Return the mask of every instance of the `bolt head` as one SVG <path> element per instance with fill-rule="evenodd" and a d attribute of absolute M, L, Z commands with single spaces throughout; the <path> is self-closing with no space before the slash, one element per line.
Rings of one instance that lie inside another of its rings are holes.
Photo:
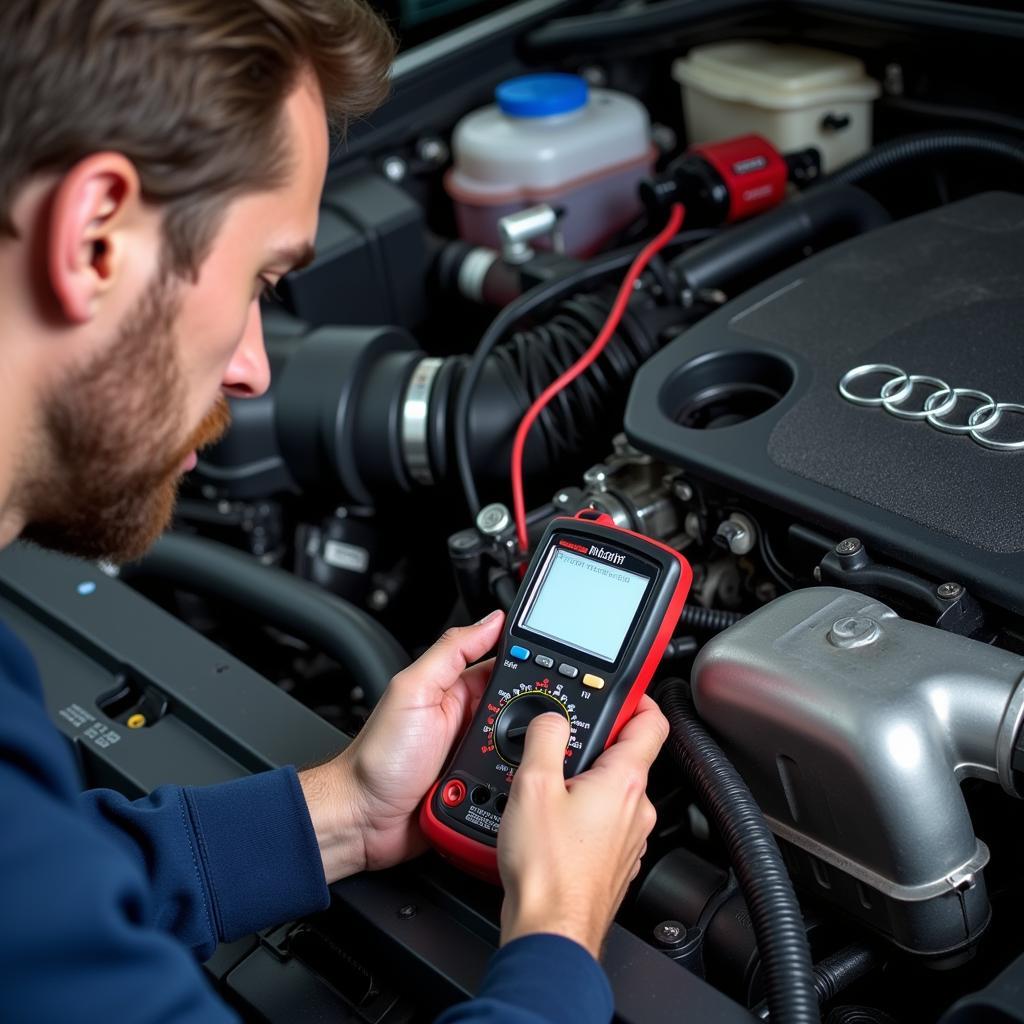
<path fill-rule="evenodd" d="M 657 925 L 654 930 L 655 938 L 660 942 L 666 944 L 675 944 L 684 936 L 686 931 L 685 926 L 679 922 L 673 921 L 664 921 Z"/>
<path fill-rule="evenodd" d="M 861 541 L 858 538 L 852 537 L 843 540 L 837 544 L 835 549 L 836 553 L 843 556 L 847 556 L 855 554 L 859 552 L 863 546 Z"/>
<path fill-rule="evenodd" d="M 739 523 L 732 519 L 720 523 L 713 538 L 715 543 L 737 555 L 747 554 L 752 547 L 752 540 L 747 530 Z"/>
<path fill-rule="evenodd" d="M 829 643 L 838 648 L 849 649 L 872 645 L 882 634 L 881 628 L 875 620 L 867 616 L 847 616 L 834 622 L 827 636 Z"/>
<path fill-rule="evenodd" d="M 939 585 L 936 589 L 937 596 L 943 599 L 951 600 L 959 597 L 962 593 L 964 588 L 961 584 L 954 582 L 947 582 Z"/>
<path fill-rule="evenodd" d="M 449 148 L 443 139 L 432 137 L 427 137 L 418 142 L 416 148 L 417 156 L 422 160 L 433 165 L 438 166 L 448 161 L 450 154 Z"/>
<path fill-rule="evenodd" d="M 511 516 L 507 507 L 501 503 L 492 503 L 481 509 L 476 520 L 477 528 L 484 534 L 492 536 L 502 533 L 511 523 Z"/>
<path fill-rule="evenodd" d="M 406 176 L 407 170 L 406 162 L 400 157 L 396 156 L 392 156 L 385 159 L 381 165 L 382 172 L 387 179 L 395 183 L 403 181 Z"/>
<path fill-rule="evenodd" d="M 683 502 L 689 502 L 693 497 L 693 487 L 684 481 L 676 481 L 673 486 L 673 490 L 676 497 Z"/>
<path fill-rule="evenodd" d="M 404 920 L 410 919 L 416 915 L 418 911 L 418 906 L 414 904 L 410 904 L 402 906 L 398 909 L 397 914 L 398 917 Z"/>
<path fill-rule="evenodd" d="M 727 542 L 736 536 L 743 532 L 741 527 L 731 521 L 727 520 L 719 524 L 715 534 L 716 538 L 721 538 Z"/>

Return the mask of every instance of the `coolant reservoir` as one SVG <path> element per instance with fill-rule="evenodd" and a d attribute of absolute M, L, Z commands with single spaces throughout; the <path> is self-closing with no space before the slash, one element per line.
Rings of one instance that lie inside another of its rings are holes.
<path fill-rule="evenodd" d="M 853 56 L 815 48 L 756 40 L 737 40 L 694 47 L 687 56 L 674 62 L 672 73 L 681 86 L 689 144 L 717 141 L 752 132 L 770 140 L 783 153 L 815 146 L 821 154 L 823 172 L 828 173 L 867 152 L 872 142 L 872 102 L 880 93 L 880 86 L 866 74 L 863 62 Z"/>
<path fill-rule="evenodd" d="M 650 122 L 646 109 L 632 97 L 612 90 L 589 88 L 585 80 L 575 75 L 553 73 L 524 76 L 500 84 L 496 91 L 497 103 L 473 112 L 460 121 L 453 136 L 454 165 L 445 178 L 445 187 L 454 202 L 460 238 L 475 244 L 499 248 L 498 220 L 508 214 L 544 202 L 561 211 L 560 234 L 567 254 L 583 256 L 592 254 L 642 212 L 637 186 L 651 171 L 657 154 L 650 141 Z"/>

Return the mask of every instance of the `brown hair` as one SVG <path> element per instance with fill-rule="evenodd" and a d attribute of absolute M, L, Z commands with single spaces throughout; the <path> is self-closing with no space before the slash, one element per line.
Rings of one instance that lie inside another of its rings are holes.
<path fill-rule="evenodd" d="M 145 200 L 163 206 L 167 264 L 178 274 L 195 273 L 211 242 L 228 199 L 279 184 L 289 164 L 281 113 L 285 100 L 304 71 L 310 69 L 318 81 L 332 125 L 343 130 L 349 119 L 369 112 L 384 99 L 395 45 L 390 31 L 362 0 L 0 0 L 0 233 L 15 234 L 11 213 L 15 196 L 31 175 L 43 171 L 65 171 L 89 154 L 108 150 L 123 153 L 137 167 Z"/>

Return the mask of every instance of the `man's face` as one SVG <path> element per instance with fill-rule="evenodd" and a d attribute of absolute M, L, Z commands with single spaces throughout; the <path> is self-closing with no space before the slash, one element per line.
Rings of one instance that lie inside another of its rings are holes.
<path fill-rule="evenodd" d="M 269 386 L 269 370 L 263 345 L 258 295 L 296 265 L 310 258 L 328 155 L 327 129 L 322 102 L 314 85 L 304 82 L 285 103 L 291 165 L 284 185 L 272 191 L 249 194 L 233 201 L 194 283 L 169 276 L 153 280 L 108 344 L 66 374 L 47 398 L 43 423 L 51 470 L 29 487 L 26 538 L 78 556 L 124 561 L 140 556 L 168 525 L 181 475 L 195 464 L 195 450 L 220 438 L 230 420 L 225 395 L 254 398 Z"/>

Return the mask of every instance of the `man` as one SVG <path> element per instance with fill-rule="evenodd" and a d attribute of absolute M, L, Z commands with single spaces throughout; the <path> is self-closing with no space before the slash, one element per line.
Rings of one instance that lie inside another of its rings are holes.
<path fill-rule="evenodd" d="M 167 524 L 179 478 L 227 424 L 225 396 L 259 396 L 270 383 L 257 303 L 262 290 L 310 258 L 329 149 L 326 113 L 336 125 L 370 110 L 382 98 L 392 54 L 392 39 L 376 17 L 355 0 L 6 0 L 0 15 L 0 546 L 20 537 L 90 558 L 128 559 L 139 555 Z M 195 965 L 218 943 L 326 907 L 329 883 L 354 872 L 392 865 L 424 849 L 415 814 L 487 680 L 488 664 L 475 664 L 496 642 L 503 620 L 497 612 L 473 626 L 453 630 L 397 678 L 357 739 L 335 760 L 300 773 L 289 767 L 213 788 L 164 787 L 134 804 L 107 790 L 81 793 L 70 753 L 46 718 L 38 679 L 26 649 L 0 624 L 0 890 L 4 1020 L 224 1021 L 233 1019 Z M 569 787 L 561 775 L 567 727 L 558 715 L 533 723 L 502 827 L 498 857 L 505 887 L 501 944 L 478 999 L 448 1011 L 445 1021 L 598 1021 L 611 1017 L 610 991 L 595 959 L 654 822 L 645 793 L 646 774 L 668 730 L 660 712 L 647 700 L 613 747 Z"/>

